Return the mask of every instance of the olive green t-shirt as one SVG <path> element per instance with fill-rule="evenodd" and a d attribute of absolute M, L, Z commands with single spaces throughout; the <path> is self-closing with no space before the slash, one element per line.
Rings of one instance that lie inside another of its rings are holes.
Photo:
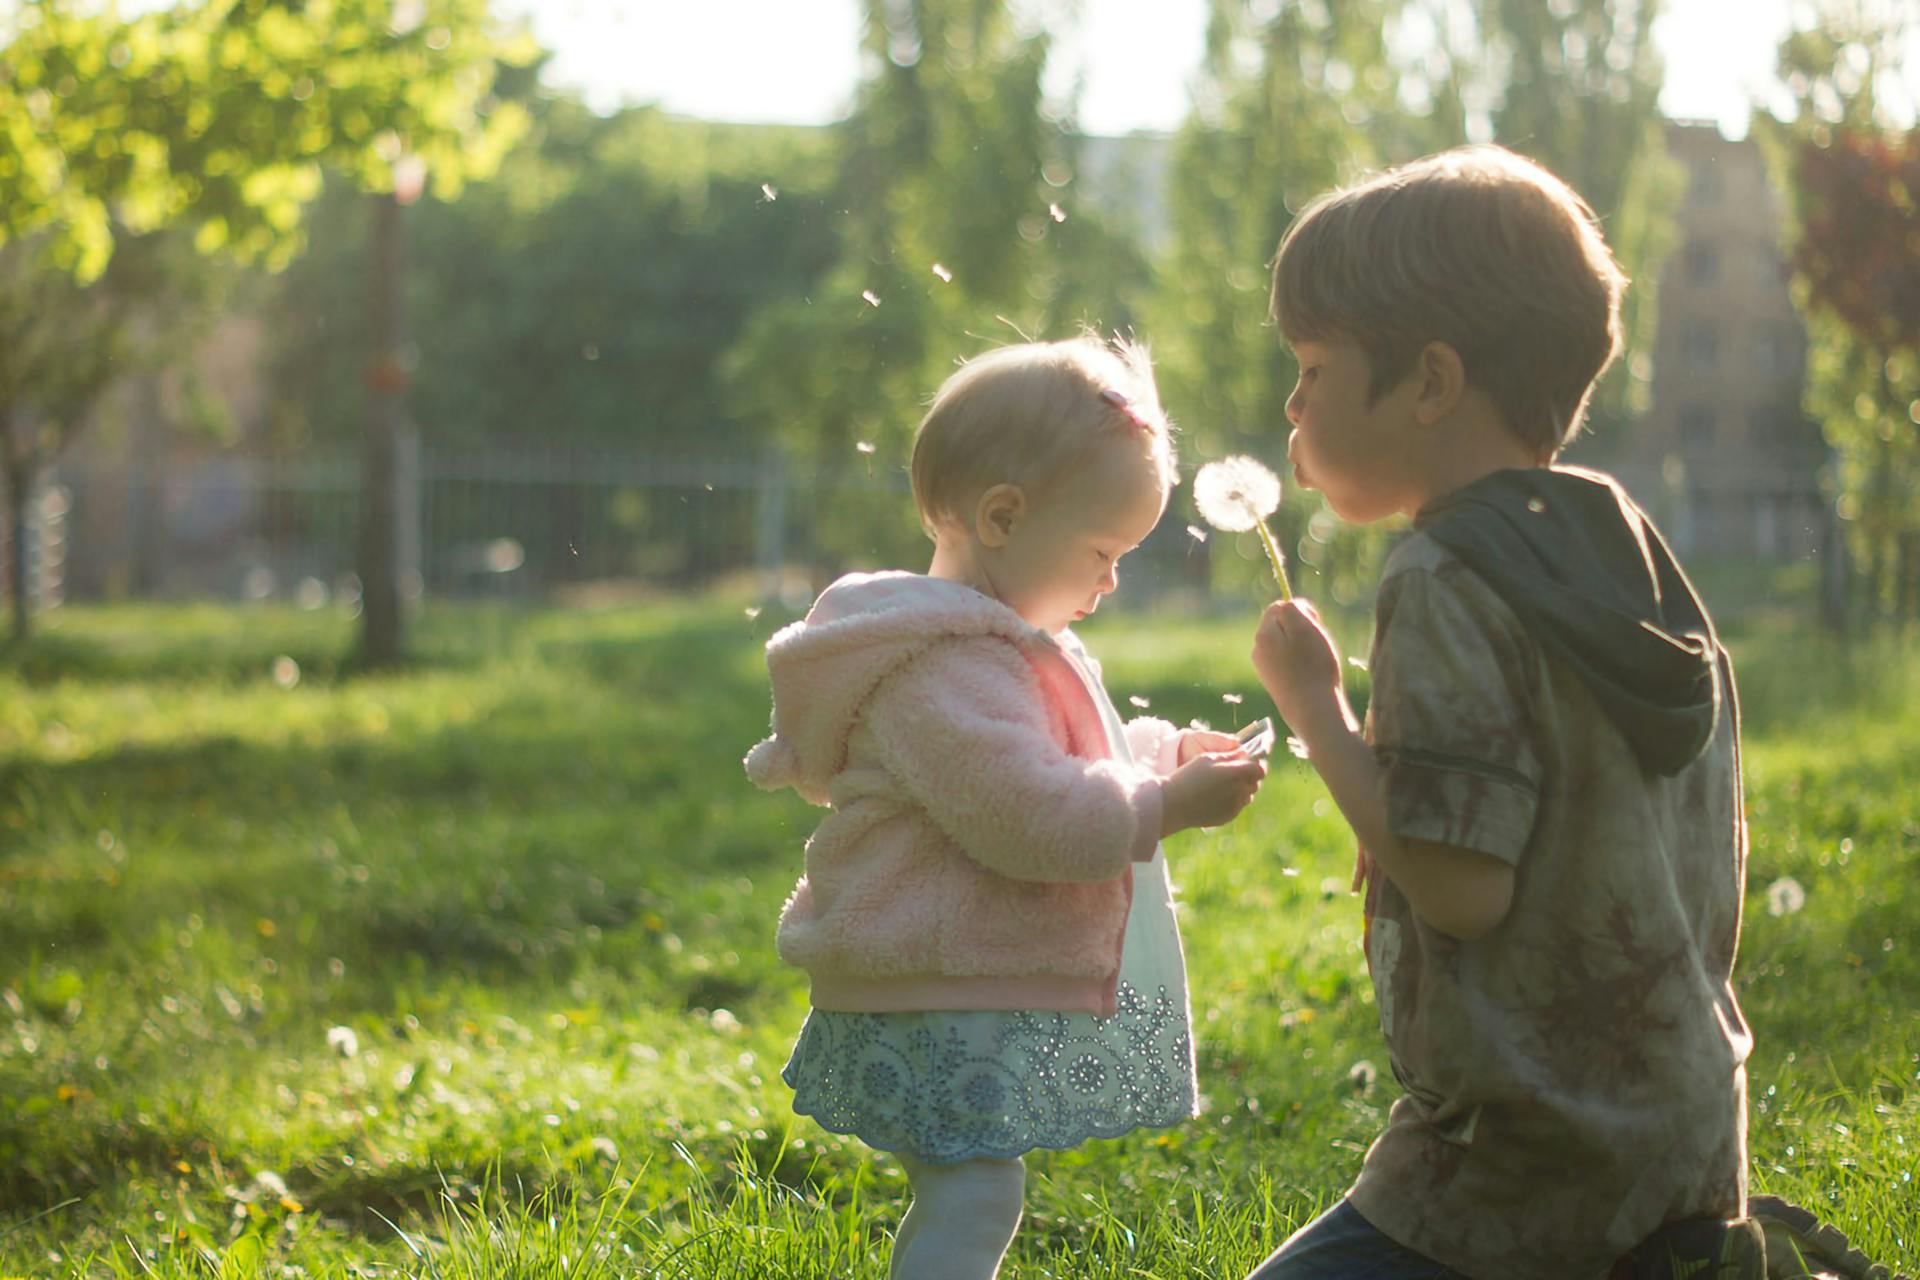
<path fill-rule="evenodd" d="M 1513 865 L 1516 885 L 1509 915 L 1487 937 L 1464 943 L 1429 927 L 1390 881 L 1376 873 L 1369 890 L 1367 954 L 1394 1073 L 1404 1089 L 1349 1196 L 1356 1208 L 1390 1238 L 1480 1280 L 1594 1280 L 1667 1219 L 1741 1213 L 1746 1193 L 1745 1062 L 1752 1040 L 1729 983 L 1739 930 L 1746 847 L 1731 666 L 1721 662 L 1720 713 L 1703 753 L 1670 777 L 1650 775 L 1581 681 L 1546 653 L 1487 584 L 1432 538 L 1416 531 L 1390 556 L 1378 603 L 1367 735 L 1384 767 L 1389 825 L 1396 834 L 1482 851 Z"/>

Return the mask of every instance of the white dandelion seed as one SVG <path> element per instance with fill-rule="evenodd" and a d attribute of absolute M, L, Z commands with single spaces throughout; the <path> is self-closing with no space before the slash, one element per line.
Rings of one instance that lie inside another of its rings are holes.
<path fill-rule="evenodd" d="M 1063 208 L 1057 203 L 1050 203 L 1048 210 L 1050 216 L 1055 223 L 1063 223 L 1067 219 L 1067 215 Z"/>
<path fill-rule="evenodd" d="M 1288 736 L 1287 745 L 1290 752 L 1297 758 L 1304 760 L 1309 758 L 1309 751 L 1304 741 L 1296 736 Z"/>
<path fill-rule="evenodd" d="M 876 307 L 880 305 L 881 301 L 877 294 L 871 289 L 862 290 L 861 298 L 871 306 Z"/>
<path fill-rule="evenodd" d="M 1791 876 L 1778 879 L 1767 888 L 1768 912 L 1776 918 L 1796 913 L 1805 905 L 1806 893 L 1802 885 Z"/>
<path fill-rule="evenodd" d="M 1222 701 L 1230 705 L 1237 706 L 1242 704 L 1244 700 L 1243 695 L 1235 693 L 1227 693 L 1222 695 Z"/>
<path fill-rule="evenodd" d="M 760 187 L 763 202 L 771 203 L 777 199 L 778 193 L 776 188 L 770 183 L 762 183 Z"/>
<path fill-rule="evenodd" d="M 856 451 L 864 455 L 872 455 L 875 451 L 876 446 L 869 442 L 861 441 L 855 444 Z"/>
<path fill-rule="evenodd" d="M 1206 543 L 1208 536 L 1206 531 L 1198 526 L 1190 524 L 1185 527 L 1188 535 L 1197 542 Z"/>
<path fill-rule="evenodd" d="M 1144 709 L 1150 707 L 1150 699 L 1139 695 L 1131 695 L 1128 700 L 1130 704 L 1137 708 Z"/>
<path fill-rule="evenodd" d="M 1194 483 L 1195 504 L 1202 517 L 1216 528 L 1231 532 L 1257 531 L 1283 599 L 1293 598 L 1282 555 L 1264 521 L 1278 508 L 1282 493 L 1279 477 L 1259 461 L 1246 455 L 1236 455 L 1201 466 Z"/>
<path fill-rule="evenodd" d="M 1281 495 L 1280 481 L 1272 471 L 1255 459 L 1244 455 L 1237 455 L 1206 464 L 1198 470 L 1194 483 L 1195 502 L 1201 516 L 1215 528 L 1231 532 L 1248 532 L 1277 510 Z"/>
<path fill-rule="evenodd" d="M 1347 659 L 1348 664 L 1358 670 L 1365 672 L 1369 670 L 1368 663 L 1365 659 L 1355 656 L 1349 656 Z"/>
<path fill-rule="evenodd" d="M 762 611 L 761 606 L 749 606 L 744 609 L 744 614 L 747 620 L 751 621 L 757 619 Z"/>
<path fill-rule="evenodd" d="M 940 263 L 934 262 L 931 269 L 933 274 L 943 282 L 951 282 L 953 278 L 953 272 Z"/>

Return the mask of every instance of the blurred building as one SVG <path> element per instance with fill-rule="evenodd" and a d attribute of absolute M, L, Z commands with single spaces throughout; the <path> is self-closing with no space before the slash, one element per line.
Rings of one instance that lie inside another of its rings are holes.
<path fill-rule="evenodd" d="M 1828 541 L 1829 516 L 1818 478 L 1828 456 L 1818 428 L 1801 410 L 1807 341 L 1792 303 L 1781 248 L 1783 205 L 1755 140 L 1728 140 L 1710 123 L 1675 121 L 1667 129 L 1668 150 L 1687 172 L 1687 189 L 1677 213 L 1676 244 L 1660 283 L 1650 408 L 1617 468 L 1630 489 L 1659 510 L 1668 533 L 1683 553 L 1704 557 L 1780 560 L 1809 556 Z"/>

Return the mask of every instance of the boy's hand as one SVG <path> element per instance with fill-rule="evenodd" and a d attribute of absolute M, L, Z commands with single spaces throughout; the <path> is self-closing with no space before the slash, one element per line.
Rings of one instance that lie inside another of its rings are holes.
<path fill-rule="evenodd" d="M 1252 654 L 1254 668 L 1283 719 L 1298 732 L 1302 732 L 1315 717 L 1330 710 L 1339 713 L 1342 703 L 1339 657 L 1334 644 L 1311 601 L 1300 598 L 1276 603 L 1269 605 L 1257 629 Z"/>
<path fill-rule="evenodd" d="M 1162 836 L 1169 836 L 1183 829 L 1220 826 L 1235 818 L 1253 798 L 1266 774 L 1265 761 L 1249 759 L 1237 750 L 1232 754 L 1201 754 L 1179 767 L 1164 783 Z"/>
<path fill-rule="evenodd" d="M 1202 754 L 1230 754 L 1242 752 L 1241 744 L 1233 735 L 1195 728 L 1183 731 L 1180 737 L 1177 755 L 1177 765 L 1184 765 Z"/>

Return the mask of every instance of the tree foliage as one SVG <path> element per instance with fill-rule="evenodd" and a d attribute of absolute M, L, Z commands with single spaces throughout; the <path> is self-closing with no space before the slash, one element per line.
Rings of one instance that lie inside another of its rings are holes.
<path fill-rule="evenodd" d="M 283 263 L 298 249 L 301 208 L 318 193 L 324 165 L 347 168 L 370 190 L 391 190 L 397 161 L 424 164 L 437 194 L 450 198 L 473 175 L 488 171 L 525 125 L 519 106 L 493 97 L 495 65 L 532 57 L 531 41 L 496 31 L 483 0 L 190 0 L 122 21 L 113 8 L 62 0 L 22 0 L 0 32 L 5 57 L 0 98 L 0 242 L 38 233 L 52 260 L 84 282 L 98 276 L 112 255 L 116 224 L 134 235 L 173 225 L 192 227 L 198 247 Z"/>
<path fill-rule="evenodd" d="M 187 306 L 208 275 L 187 269 L 150 270 L 165 254 L 126 264 L 113 280 L 116 243 L 142 238 L 166 246 L 165 229 L 189 231 L 196 249 L 279 265 L 298 248 L 302 208 L 319 189 L 322 166 L 340 166 L 376 192 L 418 176 L 446 197 L 494 164 L 524 123 L 518 107 L 493 98 L 492 83 L 501 59 L 524 60 L 532 46 L 494 31 L 483 0 L 191 0 L 123 21 L 114 8 L 62 0 L 22 0 L 0 25 L 0 250 L 11 286 L 1 336 L 12 346 L 0 382 L 1 453 L 15 566 L 16 634 L 28 628 L 19 570 L 26 499 L 39 469 L 84 427 L 99 396 L 122 372 L 131 300 Z"/>
<path fill-rule="evenodd" d="M 1897 120 L 1886 92 L 1901 64 L 1901 50 L 1917 29 L 1910 10 L 1859 0 L 1826 0 L 1781 45 L 1781 76 L 1797 103 L 1791 118 L 1773 121 L 1767 132 L 1771 155 L 1795 201 L 1789 251 L 1797 302 L 1807 318 L 1809 337 L 1806 407 L 1837 457 L 1837 499 L 1857 585 L 1857 606 L 1869 618 L 1920 619 L 1920 301 L 1920 131 Z"/>
<path fill-rule="evenodd" d="M 774 298 L 805 295 L 831 255 L 832 241 L 823 194 L 826 139 L 816 130 L 742 127 L 675 119 L 648 107 L 599 118 L 567 98 L 535 102 L 533 129 L 492 178 L 474 185 L 456 205 L 423 205 L 408 212 L 412 260 L 407 282 L 416 356 L 411 391 L 414 416 L 434 440 L 536 439 L 639 443 L 667 451 L 695 446 L 708 455 L 752 452 L 752 434 L 726 409 L 716 363 L 754 311 Z M 367 361 L 363 290 L 351 271 L 366 253 L 368 229 L 344 183 L 322 196 L 309 251 L 288 269 L 270 308 L 276 443 L 333 445 L 354 438 L 359 420 L 358 374 Z"/>
<path fill-rule="evenodd" d="M 837 129 L 832 263 L 810 293 L 775 303 L 755 316 L 727 363 L 736 410 L 758 423 L 795 459 L 818 469 L 829 486 L 865 468 L 896 476 L 904 470 L 908 441 L 928 398 L 961 357 L 1024 337 L 1061 337 L 1081 326 L 1115 329 L 1133 320 L 1128 300 L 1146 270 L 1140 252 L 1077 200 L 1076 153 L 1065 124 L 1050 115 L 1041 88 L 1050 39 L 1020 31 L 1007 0 L 867 0 L 863 47 L 876 72 L 862 83 L 852 116 Z M 898 560 L 915 552 L 920 536 L 895 499 L 866 508 L 850 501 L 816 517 L 814 553 L 821 573 L 849 556 Z"/>

